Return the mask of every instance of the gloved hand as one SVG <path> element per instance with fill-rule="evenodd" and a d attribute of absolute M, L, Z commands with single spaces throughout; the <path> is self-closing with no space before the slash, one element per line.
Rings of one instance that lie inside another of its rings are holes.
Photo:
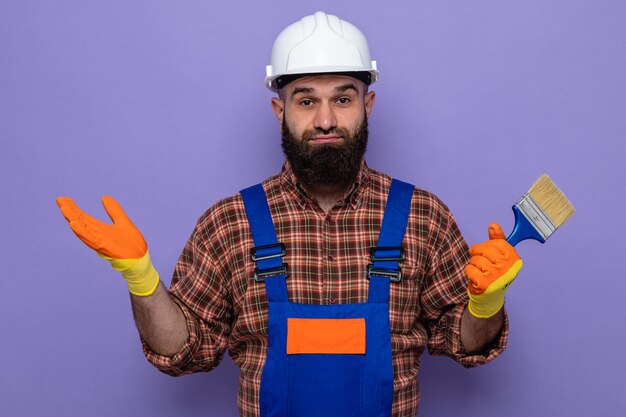
<path fill-rule="evenodd" d="M 489 241 L 473 245 L 469 248 L 471 257 L 469 263 L 465 268 L 465 272 L 470 281 L 468 288 L 469 300 L 468 306 L 470 313 L 476 317 L 483 318 L 491 317 L 501 309 L 504 303 L 504 295 L 506 290 L 515 278 L 522 266 L 522 261 L 513 247 L 505 240 L 506 238 L 500 226 L 496 223 L 490 223 L 489 228 Z"/>
<path fill-rule="evenodd" d="M 139 296 L 148 296 L 155 292 L 159 282 L 159 277 L 150 260 L 147 245 L 142 235 L 126 215 L 120 205 L 111 196 L 104 196 L 102 200 L 103 206 L 114 224 L 107 224 L 96 219 L 81 210 L 70 197 L 58 197 L 56 202 L 74 233 L 89 247 L 96 251 L 99 256 L 109 261 L 114 269 L 120 272 L 128 284 L 129 292 Z"/>

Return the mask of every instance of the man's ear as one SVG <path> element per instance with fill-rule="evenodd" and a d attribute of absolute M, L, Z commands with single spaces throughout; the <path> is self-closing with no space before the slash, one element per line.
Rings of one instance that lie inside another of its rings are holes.
<path fill-rule="evenodd" d="M 375 93 L 374 91 L 370 91 L 365 94 L 364 99 L 365 108 L 367 117 L 369 117 L 372 109 L 375 102 Z"/>
<path fill-rule="evenodd" d="M 275 97 L 271 99 L 271 106 L 279 122 L 280 126 L 282 126 L 283 122 L 285 104 L 284 101 L 277 97 Z"/>

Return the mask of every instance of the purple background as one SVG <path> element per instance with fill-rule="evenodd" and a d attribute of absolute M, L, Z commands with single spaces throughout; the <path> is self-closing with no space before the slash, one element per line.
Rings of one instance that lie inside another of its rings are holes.
<path fill-rule="evenodd" d="M 3 293 L 0 303 L 0 416 L 236 416 L 237 370 L 227 357 L 215 372 L 176 379 L 158 373 L 143 358 L 131 315 L 126 287 L 117 274 L 75 238 L 54 204 L 55 196 L 70 195 L 88 212 L 104 220 L 100 197 L 107 193 L 117 198 L 147 238 L 156 267 L 167 285 L 177 258 L 197 218 L 212 203 L 278 171 L 282 162 L 277 124 L 269 106 L 271 94 L 262 83 L 272 41 L 284 26 L 321 8 L 359 26 L 367 36 L 381 73 L 371 125 L 368 165 L 437 193 L 450 207 L 469 243 L 485 240 L 487 224 L 494 219 L 510 230 L 513 218 L 509 207 L 544 172 L 548 172 L 577 208 L 577 214 L 544 246 L 529 241 L 518 247 L 526 265 L 506 298 L 512 327 L 509 348 L 498 360 L 484 367 L 468 371 L 445 358 L 422 357 L 422 416 L 618 416 L 626 408 L 624 278 L 620 264 L 625 253 L 624 178 L 626 123 L 626 3 L 621 1 L 413 1 L 223 2 L 81 1 L 5 1 L 0 2 L 0 118 L 1 164 L 0 272 Z"/>

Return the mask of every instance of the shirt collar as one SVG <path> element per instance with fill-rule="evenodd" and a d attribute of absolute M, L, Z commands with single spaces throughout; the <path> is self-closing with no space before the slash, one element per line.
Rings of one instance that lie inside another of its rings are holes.
<path fill-rule="evenodd" d="M 314 200 L 298 180 L 289 162 L 287 160 L 283 165 L 280 175 L 281 186 L 295 197 L 299 205 L 304 208 L 308 202 L 313 204 Z M 351 187 L 345 194 L 342 200 L 345 206 L 347 203 L 353 210 L 359 207 L 365 194 L 370 174 L 370 169 L 362 159 L 361 166 Z"/>

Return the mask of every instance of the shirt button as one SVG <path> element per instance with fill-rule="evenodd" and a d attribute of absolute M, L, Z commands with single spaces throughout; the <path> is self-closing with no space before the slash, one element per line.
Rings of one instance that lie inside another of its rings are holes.
<path fill-rule="evenodd" d="M 327 255 L 327 259 L 330 261 L 333 261 L 334 259 L 332 255 Z"/>
<path fill-rule="evenodd" d="M 336 300 L 335 302 L 335 299 L 331 298 L 329 300 L 328 298 L 328 303 L 331 304 L 335 304 Z"/>

